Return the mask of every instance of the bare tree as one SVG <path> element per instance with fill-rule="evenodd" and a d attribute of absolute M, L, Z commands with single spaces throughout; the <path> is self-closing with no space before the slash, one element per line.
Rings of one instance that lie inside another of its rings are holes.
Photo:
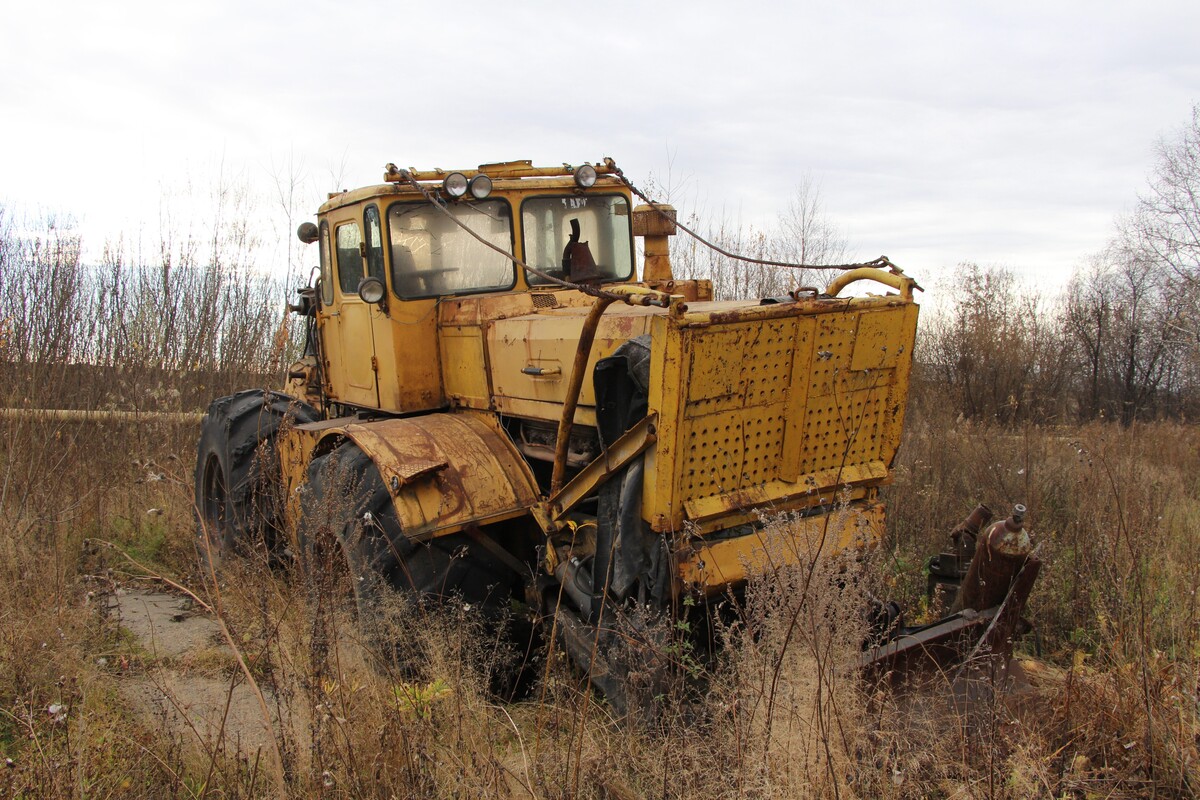
<path fill-rule="evenodd" d="M 1064 390 L 1070 385 L 1071 375 L 1062 339 L 1055 305 L 1021 286 L 1010 269 L 961 263 L 954 278 L 950 309 L 923 322 L 920 358 L 931 371 L 933 381 L 940 391 L 949 390 L 960 414 L 966 418 L 1012 423 L 1028 420 L 1062 419 L 1069 411 Z"/>
<path fill-rule="evenodd" d="M 1191 119 L 1174 137 L 1161 139 L 1156 146 L 1156 161 L 1148 180 L 1148 188 L 1140 195 L 1133 221 L 1139 237 L 1157 260 L 1173 269 L 1177 275 L 1193 283 L 1200 282 L 1200 103 L 1192 108 Z"/>
<path fill-rule="evenodd" d="M 1101 415 L 1103 407 L 1102 390 L 1105 380 L 1105 365 L 1106 349 L 1111 333 L 1113 308 L 1107 268 L 1102 254 L 1093 256 L 1087 267 L 1076 272 L 1066 290 L 1064 325 L 1068 336 L 1072 338 L 1081 368 L 1080 411 L 1086 418 L 1095 418 Z"/>
<path fill-rule="evenodd" d="M 1085 268 L 1076 273 L 1066 290 L 1064 324 L 1082 364 L 1081 411 L 1087 417 L 1109 416 L 1127 425 L 1135 420 L 1163 412 L 1168 400 L 1182 389 L 1183 360 L 1188 342 L 1180 327 L 1182 305 L 1177 301 L 1187 286 L 1145 246 L 1136 224 L 1124 228 L 1103 252 L 1093 257 Z"/>
<path fill-rule="evenodd" d="M 681 278 L 707 279 L 712 280 L 714 295 L 717 299 L 739 299 L 777 295 L 785 291 L 780 280 L 779 269 L 733 259 L 713 250 L 686 234 L 681 234 L 672 241 L 672 260 L 674 272 Z M 730 220 L 726 216 L 716 221 L 704 220 L 694 214 L 684 222 L 708 241 L 731 253 L 766 260 L 774 260 L 776 256 L 776 242 L 768 232 Z"/>
<path fill-rule="evenodd" d="M 785 260 L 800 264 L 823 265 L 845 263 L 849 261 L 847 240 L 843 232 L 826 216 L 821 199 L 820 187 L 809 175 L 805 175 L 796 190 L 785 212 L 780 214 L 778 222 L 779 234 L 779 255 Z M 810 285 L 816 282 L 816 276 L 808 271 L 794 271 L 790 278 L 795 284 Z"/>
<path fill-rule="evenodd" d="M 285 282 L 290 286 L 306 279 L 308 274 L 303 265 L 303 258 L 307 251 L 297 250 L 295 233 L 298 217 L 309 218 L 316 193 L 312 190 L 303 158 L 298 160 L 290 149 L 286 160 L 278 164 L 272 161 L 268 170 L 275 190 L 274 197 L 275 210 L 281 220 L 287 272 Z"/>
<path fill-rule="evenodd" d="M 685 221 L 687 225 L 709 241 L 732 253 L 758 259 L 817 265 L 843 263 L 847 260 L 847 244 L 844 235 L 826 216 L 821 202 L 819 186 L 807 175 L 797 188 L 786 209 L 779 214 L 773 227 L 763 230 L 722 215 L 718 220 L 706 219 L 701 213 L 692 212 Z M 685 278 L 706 278 L 712 280 L 717 299 L 756 298 L 782 295 L 795 288 L 825 282 L 810 271 L 767 266 L 729 258 L 708 248 L 685 234 L 677 237 L 672 244 L 672 261 L 679 276 Z"/>

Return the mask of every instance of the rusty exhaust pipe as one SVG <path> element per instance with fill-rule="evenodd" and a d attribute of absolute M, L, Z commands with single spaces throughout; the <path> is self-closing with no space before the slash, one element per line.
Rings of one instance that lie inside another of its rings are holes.
<path fill-rule="evenodd" d="M 585 319 L 579 338 L 571 373 L 564 400 L 556 441 L 554 459 L 552 468 L 551 495 L 557 493 L 563 486 L 570 441 L 570 435 L 589 357 L 601 316 L 614 300 L 610 298 L 597 298 Z"/>
<path fill-rule="evenodd" d="M 930 607 L 940 615 L 958 594 L 976 550 L 976 545 L 980 532 L 993 518 L 993 512 L 985 505 L 979 504 L 972 512 L 954 527 L 950 534 L 951 544 L 949 549 L 930 558 L 927 563 L 927 583 L 926 592 Z"/>
<path fill-rule="evenodd" d="M 988 609 L 999 605 L 1005 600 L 1014 581 L 1026 563 L 1032 550 L 1031 540 L 1023 525 L 1026 512 L 1026 506 L 1018 504 L 1013 507 L 1012 515 L 989 526 L 979 541 L 959 593 L 950 611 L 955 612 L 968 608 L 976 610 Z"/>

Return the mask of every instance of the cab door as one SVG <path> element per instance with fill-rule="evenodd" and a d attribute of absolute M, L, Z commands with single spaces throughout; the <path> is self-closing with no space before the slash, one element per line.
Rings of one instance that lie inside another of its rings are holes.
<path fill-rule="evenodd" d="M 322 307 L 318 314 L 324 352 L 323 356 L 328 382 L 326 389 L 332 401 L 366 407 L 379 407 L 373 316 L 379 313 L 372 306 L 362 301 L 357 292 L 367 261 L 361 225 L 357 218 L 335 219 L 331 218 L 321 222 L 322 270 Z"/>
<path fill-rule="evenodd" d="M 320 299 L 317 317 L 321 340 L 326 392 L 332 402 L 405 413 L 443 408 L 447 402 L 442 387 L 438 343 L 437 296 L 408 300 L 398 295 L 395 270 L 389 276 L 388 237 L 379 208 L 373 203 L 364 208 L 338 209 L 320 221 L 321 260 Z M 385 301 L 375 306 L 362 301 L 356 290 L 364 274 L 384 281 L 389 290 Z"/>
<path fill-rule="evenodd" d="M 374 328 L 372 321 L 374 307 L 364 302 L 357 293 L 358 285 L 365 275 L 365 244 L 360 223 L 356 219 L 334 224 L 334 248 L 337 270 L 340 319 L 339 329 L 342 355 L 345 363 L 345 384 L 341 398 L 345 402 L 361 406 L 378 407 L 379 403 Z"/>
<path fill-rule="evenodd" d="M 391 388 L 396 379 L 392 356 L 393 338 L 392 324 L 389 318 L 393 308 L 386 296 L 382 304 L 367 306 L 374 358 L 374 370 L 377 404 L 379 408 L 390 410 L 400 409 L 395 400 Z M 361 250 L 364 256 L 366 275 L 378 278 L 387 285 L 380 214 L 376 205 L 365 207 L 363 214 L 363 225 L 364 243 Z"/>

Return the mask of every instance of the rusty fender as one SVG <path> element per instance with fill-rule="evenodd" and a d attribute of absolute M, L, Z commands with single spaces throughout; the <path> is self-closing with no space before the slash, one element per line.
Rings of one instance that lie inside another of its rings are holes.
<path fill-rule="evenodd" d="M 536 483 L 531 470 L 491 415 L 468 412 L 451 412 L 399 419 L 347 423 L 339 432 L 352 440 L 373 460 L 392 496 L 399 523 L 409 538 L 424 540 L 526 514 L 537 499 Z"/>

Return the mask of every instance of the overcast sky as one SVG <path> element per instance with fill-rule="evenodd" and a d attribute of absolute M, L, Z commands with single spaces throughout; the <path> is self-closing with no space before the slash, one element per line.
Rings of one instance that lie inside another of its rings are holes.
<path fill-rule="evenodd" d="M 1052 285 L 1105 243 L 1115 215 L 1131 206 L 1153 161 L 1155 141 L 1183 126 L 1200 94 L 1200 2 L 939 3 L 691 3 L 441 2 L 437 3 L 69 2 L 11 3 L 0 31 L 0 203 L 75 214 L 89 242 L 157 220 L 161 199 L 184 184 L 212 185 L 217 168 L 269 195 L 274 172 L 303 173 L 310 214 L 325 191 L 379 182 L 384 164 L 454 168 L 525 157 L 546 165 L 614 157 L 635 182 L 672 183 L 677 207 L 768 227 L 807 173 L 820 185 L 826 214 L 845 231 L 856 257 L 886 254 L 919 278 L 966 260 L 1006 265 Z"/>

